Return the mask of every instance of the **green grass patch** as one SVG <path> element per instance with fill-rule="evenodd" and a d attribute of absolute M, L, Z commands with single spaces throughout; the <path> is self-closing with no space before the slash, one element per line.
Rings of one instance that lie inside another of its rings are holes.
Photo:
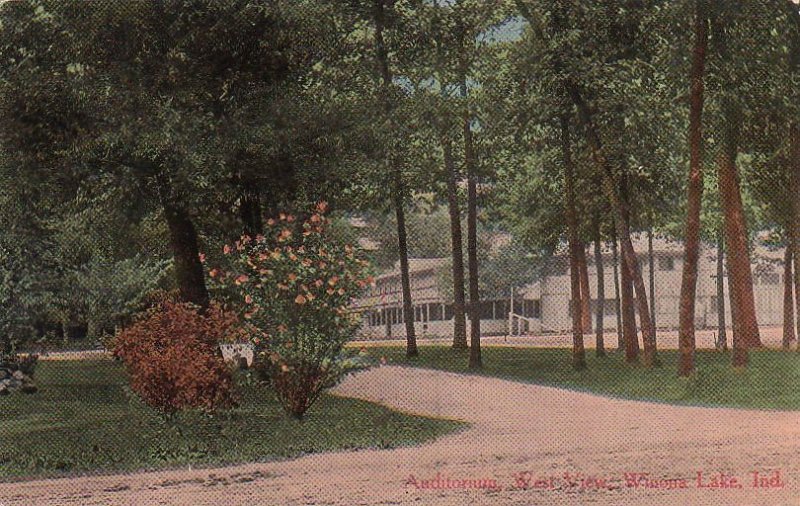
<path fill-rule="evenodd" d="M 125 374 L 121 364 L 107 360 L 81 361 L 41 361 L 35 375 L 39 392 L 32 395 L 17 394 L 0 397 L 0 478 L 42 477 L 91 472 L 109 472 L 191 466 L 206 466 L 285 459 L 311 453 L 346 449 L 385 448 L 419 444 L 462 428 L 463 424 L 402 414 L 371 403 L 326 394 L 311 408 L 303 422 L 288 419 L 267 388 L 254 386 L 242 386 L 240 407 L 212 416 L 194 412 L 180 414 L 171 425 L 129 393 Z"/>
<path fill-rule="evenodd" d="M 750 355 L 750 364 L 746 370 L 736 371 L 731 365 L 730 353 L 710 351 L 698 351 L 696 357 L 696 374 L 690 378 L 677 378 L 677 351 L 667 350 L 658 352 L 663 366 L 650 369 L 637 365 L 625 364 L 619 353 L 611 353 L 605 358 L 594 357 L 594 350 L 587 350 L 588 369 L 575 372 L 571 366 L 571 349 L 514 348 L 510 347 L 483 347 L 482 354 L 484 369 L 476 374 L 588 392 L 628 399 L 655 401 L 676 404 L 714 406 L 775 410 L 800 410 L 800 353 L 775 350 L 753 350 Z M 420 347 L 420 356 L 414 359 L 405 358 L 403 347 L 382 347 L 370 348 L 370 353 L 376 356 L 385 356 L 390 363 L 438 369 L 462 373 L 467 372 L 468 351 L 459 351 L 443 346 Z"/>

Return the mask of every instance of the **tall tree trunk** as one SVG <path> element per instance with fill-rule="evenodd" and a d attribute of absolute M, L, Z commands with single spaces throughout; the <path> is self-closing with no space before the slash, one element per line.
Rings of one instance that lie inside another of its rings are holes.
<path fill-rule="evenodd" d="M 468 191 L 467 212 L 467 247 L 469 285 L 470 341 L 469 369 L 482 369 L 481 343 L 479 272 L 477 241 L 477 192 L 478 166 L 473 142 L 472 121 L 468 98 L 467 76 L 468 64 L 465 56 L 466 46 L 465 30 L 460 28 L 458 40 L 459 53 L 458 57 L 460 94 L 464 102 L 462 122 L 464 147 L 464 162 L 467 178 Z"/>
<path fill-rule="evenodd" d="M 464 125 L 465 151 L 465 159 L 468 176 L 468 236 L 467 241 L 469 278 L 470 308 L 470 346 L 469 369 L 482 369 L 480 317 L 480 302 L 477 247 L 477 179 L 474 156 L 472 145 L 472 133 L 469 118 L 465 118 Z"/>
<path fill-rule="evenodd" d="M 395 206 L 398 234 L 398 241 L 400 261 L 401 280 L 403 299 L 403 316 L 406 329 L 406 355 L 409 357 L 415 357 L 419 354 L 416 341 L 414 322 L 415 315 L 412 302 L 408 250 L 407 236 L 403 203 L 403 191 L 402 180 L 400 176 L 396 176 L 395 187 Z"/>
<path fill-rule="evenodd" d="M 596 315 L 595 332 L 596 330 L 596 356 L 601 357 L 606 356 L 604 342 L 604 321 L 605 299 L 605 277 L 600 234 L 599 221 L 595 230 L 594 252 L 597 275 L 597 292 Z"/>
<path fill-rule="evenodd" d="M 581 311 L 583 330 L 584 335 L 592 332 L 591 309 L 591 297 L 589 281 L 588 268 L 585 247 L 583 242 L 579 240 L 578 244 L 580 245 L 578 260 L 581 288 L 581 303 L 582 311 Z"/>
<path fill-rule="evenodd" d="M 458 175 L 453 158 L 451 141 L 445 134 L 442 138 L 445 168 L 447 173 L 447 192 L 450 223 L 454 305 L 454 329 L 453 348 L 464 349 L 468 348 L 466 332 L 465 299 L 465 277 L 461 222 L 461 214 L 458 203 L 457 180 Z"/>
<path fill-rule="evenodd" d="M 724 269 L 724 232 L 720 229 L 717 234 L 717 302 L 718 324 L 718 334 L 716 346 L 717 350 L 728 351 L 726 316 L 725 311 L 725 299 L 724 280 L 725 276 Z"/>
<path fill-rule="evenodd" d="M 791 205 L 792 209 L 791 223 L 790 242 L 793 252 L 792 256 L 794 265 L 793 271 L 795 300 L 795 314 L 797 319 L 796 330 L 796 336 L 800 337 L 800 199 L 794 198 Z M 792 195 L 798 195 L 800 191 L 800 126 L 796 123 L 790 124 L 790 186 Z M 800 352 L 800 338 L 797 348 Z M 800 47 L 798 51 L 800 54 Z"/>
<path fill-rule="evenodd" d="M 782 346 L 784 350 L 789 350 L 792 342 L 796 339 L 795 328 L 794 303 L 792 267 L 792 247 L 787 243 L 784 258 L 784 302 L 783 325 L 783 333 Z"/>
<path fill-rule="evenodd" d="M 615 299 L 616 324 L 617 338 L 617 351 L 620 352 L 625 348 L 624 342 L 625 344 L 622 320 L 620 284 L 619 261 L 617 241 L 615 226 L 612 226 L 611 235 L 612 233 L 612 239 L 613 273 L 614 277 Z"/>
<path fill-rule="evenodd" d="M 621 292 L 622 306 L 623 336 L 625 351 L 625 362 L 632 363 L 638 362 L 640 349 L 637 334 L 634 302 L 633 283 L 631 279 L 631 275 L 627 260 L 625 256 L 621 256 Z"/>
<path fill-rule="evenodd" d="M 573 343 L 573 351 L 572 362 L 574 370 L 586 369 L 586 362 L 583 338 L 584 323 L 582 315 L 585 309 L 582 303 L 583 296 L 581 287 L 582 283 L 588 285 L 588 276 L 585 282 L 581 283 L 581 253 L 583 253 L 583 246 L 578 237 L 578 224 L 574 190 L 574 171 L 571 155 L 571 143 L 568 117 L 562 115 L 561 122 L 561 141 L 562 157 L 564 168 L 565 202 L 570 262 L 571 296 Z"/>
<path fill-rule="evenodd" d="M 791 209 L 791 231 L 789 235 L 792 242 L 794 270 L 795 315 L 797 319 L 796 336 L 800 338 L 800 203 L 798 198 L 793 198 Z M 796 121 L 792 121 L 789 126 L 790 159 L 789 161 L 790 187 L 792 191 L 791 195 L 797 196 L 800 191 L 800 124 Z M 792 1 L 786 1 L 784 7 L 794 27 L 791 40 L 791 49 L 788 54 L 789 64 L 793 77 L 800 75 L 800 12 L 798 12 L 797 5 Z M 800 339 L 798 339 L 797 349 L 800 353 Z"/>
<path fill-rule="evenodd" d="M 175 279 L 182 300 L 197 305 L 203 312 L 208 308 L 210 300 L 205 281 L 205 276 L 203 267 L 200 257 L 199 243 L 196 229 L 190 215 L 174 197 L 172 186 L 168 176 L 159 168 L 153 168 L 156 174 L 155 179 L 157 185 L 158 195 L 168 227 L 170 240 L 170 246 L 173 254 Z"/>
<path fill-rule="evenodd" d="M 745 366 L 748 361 L 748 347 L 760 346 L 759 332 L 756 318 L 752 279 L 751 265 L 748 250 L 748 236 L 736 163 L 738 151 L 738 137 L 741 118 L 739 110 L 729 100 L 723 106 L 725 115 L 724 140 L 719 153 L 718 167 L 719 175 L 719 189 L 722 202 L 727 252 L 727 258 L 733 325 L 733 366 Z"/>
<path fill-rule="evenodd" d="M 400 258 L 401 281 L 403 298 L 403 315 L 406 328 L 406 356 L 411 357 L 419 356 L 414 325 L 414 313 L 411 292 L 406 224 L 405 223 L 404 201 L 405 187 L 403 180 L 401 166 L 395 152 L 394 146 L 391 146 L 387 157 L 389 169 L 392 174 L 394 195 L 393 200 L 397 220 L 399 254 Z M 375 0 L 374 5 L 375 38 L 376 54 L 381 76 L 381 91 L 384 110 L 390 125 L 394 126 L 393 105 L 391 99 L 392 76 L 389 66 L 388 52 L 384 38 L 386 0 Z"/>
<path fill-rule="evenodd" d="M 628 216 L 629 212 L 629 203 L 617 194 L 615 172 L 604 151 L 603 145 L 592 118 L 592 113 L 588 105 L 583 99 L 578 88 L 574 83 L 568 82 L 567 87 L 571 97 L 579 112 L 579 117 L 584 128 L 594 161 L 602 169 L 604 177 L 603 182 L 604 192 L 615 210 L 617 233 L 621 244 L 622 256 L 630 272 L 637 299 L 644 344 L 644 364 L 649 367 L 657 364 L 655 334 L 650 315 L 647 293 L 640 266 L 632 243 Z"/>
<path fill-rule="evenodd" d="M 648 229 L 648 253 L 649 283 L 650 311 L 654 332 L 657 327 L 656 316 L 655 280 L 654 250 L 653 241 L 653 234 L 652 227 Z"/>
<path fill-rule="evenodd" d="M 702 125 L 702 116 L 704 104 L 704 79 L 706 58 L 708 43 L 708 19 L 704 7 L 705 0 L 695 0 L 694 41 L 693 59 L 691 73 L 691 90 L 689 136 L 690 152 L 690 165 L 687 188 L 687 219 L 685 233 L 684 257 L 679 312 L 679 376 L 690 376 L 694 371 L 694 358 L 696 345 L 695 336 L 695 312 L 697 277 L 700 243 L 700 216 L 703 188 L 703 163 L 704 151 Z"/>
<path fill-rule="evenodd" d="M 164 215 L 168 225 L 171 249 L 173 254 L 175 275 L 180 294 L 182 300 L 195 304 L 204 310 L 209 306 L 209 296 L 205 282 L 203 266 L 201 262 L 197 233 L 190 216 L 181 206 L 170 203 L 163 204 Z"/>

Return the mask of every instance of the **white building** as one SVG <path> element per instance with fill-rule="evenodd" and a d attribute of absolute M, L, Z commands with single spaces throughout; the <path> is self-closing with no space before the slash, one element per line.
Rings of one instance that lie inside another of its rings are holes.
<path fill-rule="evenodd" d="M 554 256 L 538 281 L 515 289 L 514 318 L 510 318 L 512 299 L 482 301 L 480 309 L 482 335 L 502 335 L 510 332 L 531 334 L 566 333 L 571 330 L 570 287 L 569 267 L 566 255 L 562 252 Z M 448 267 L 447 259 L 412 259 L 410 263 L 411 285 L 417 335 L 423 337 L 444 337 L 453 335 L 453 311 L 440 292 L 442 270 Z M 355 309 L 362 312 L 364 321 L 361 332 L 362 338 L 405 338 L 405 329 L 402 314 L 402 296 L 399 267 L 380 275 L 371 291 L 356 302 Z M 657 328 L 677 329 L 679 318 L 679 301 L 683 263 L 683 243 L 654 238 L 655 318 Z M 752 253 L 754 294 L 759 325 L 781 325 L 783 317 L 783 251 L 758 247 Z M 706 246 L 701 249 L 698 273 L 696 308 L 696 321 L 698 328 L 716 327 L 718 319 L 717 308 L 717 279 L 716 249 Z M 603 325 L 606 330 L 616 330 L 617 323 L 614 278 L 613 254 L 609 248 L 603 248 L 605 297 Z M 596 326 L 597 274 L 593 252 L 589 249 L 587 256 L 590 283 L 592 327 Z M 633 242 L 639 259 L 645 283 L 649 290 L 649 265 L 646 236 L 636 236 Z M 726 301 L 726 320 L 730 325 L 730 304 Z M 727 273 L 723 282 L 728 299 Z"/>

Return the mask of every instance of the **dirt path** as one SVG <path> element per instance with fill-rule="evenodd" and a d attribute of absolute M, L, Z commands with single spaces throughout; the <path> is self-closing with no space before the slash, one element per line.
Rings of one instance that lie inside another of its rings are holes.
<path fill-rule="evenodd" d="M 380 402 L 401 410 L 469 421 L 472 428 L 421 447 L 321 454 L 284 462 L 246 465 L 212 470 L 185 470 L 140 474 L 0 484 L 0 505 L 234 505 L 454 505 L 477 504 L 526 505 L 546 504 L 739 505 L 800 505 L 800 413 L 790 413 L 683 407 L 620 400 L 497 379 L 398 367 L 384 367 L 353 377 L 337 389 L 340 394 Z M 705 486 L 720 472 L 736 477 L 741 488 L 700 488 L 696 480 L 699 471 Z M 628 487 L 624 473 L 647 473 L 661 488 Z M 753 488 L 753 471 L 769 477 L 776 470 L 780 475 L 771 488 Z M 571 486 L 564 474 L 597 480 Z M 459 488 L 465 486 L 491 486 L 495 481 L 497 490 Z M 408 483 L 412 475 L 418 486 Z M 419 488 L 425 483 L 435 488 Z"/>

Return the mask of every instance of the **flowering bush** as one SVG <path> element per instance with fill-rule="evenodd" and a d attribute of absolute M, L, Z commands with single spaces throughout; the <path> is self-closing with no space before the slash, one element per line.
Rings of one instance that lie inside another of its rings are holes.
<path fill-rule="evenodd" d="M 218 343 L 233 327 L 235 319 L 218 307 L 209 308 L 205 315 L 199 313 L 196 307 L 167 298 L 153 306 L 132 325 L 119 333 L 115 341 L 115 354 L 123 360 L 130 375 L 132 389 L 146 404 L 168 415 L 183 409 L 194 408 L 209 410 L 233 405 L 233 379 L 218 350 Z"/>
<path fill-rule="evenodd" d="M 330 232 L 325 203 L 320 203 L 301 225 L 292 216 L 281 214 L 279 219 L 267 221 L 265 234 L 254 238 L 244 236 L 232 246 L 224 246 L 224 252 L 231 261 L 230 271 L 211 269 L 209 276 L 232 293 L 243 317 L 254 330 L 252 340 L 256 347 L 259 364 L 269 377 L 278 398 L 288 413 L 300 419 L 324 389 L 332 387 L 348 373 L 365 367 L 363 361 L 345 354 L 343 349 L 346 342 L 352 338 L 359 324 L 358 316 L 347 311 L 351 301 L 372 280 L 366 274 L 368 264 L 353 246 L 336 241 Z"/>

